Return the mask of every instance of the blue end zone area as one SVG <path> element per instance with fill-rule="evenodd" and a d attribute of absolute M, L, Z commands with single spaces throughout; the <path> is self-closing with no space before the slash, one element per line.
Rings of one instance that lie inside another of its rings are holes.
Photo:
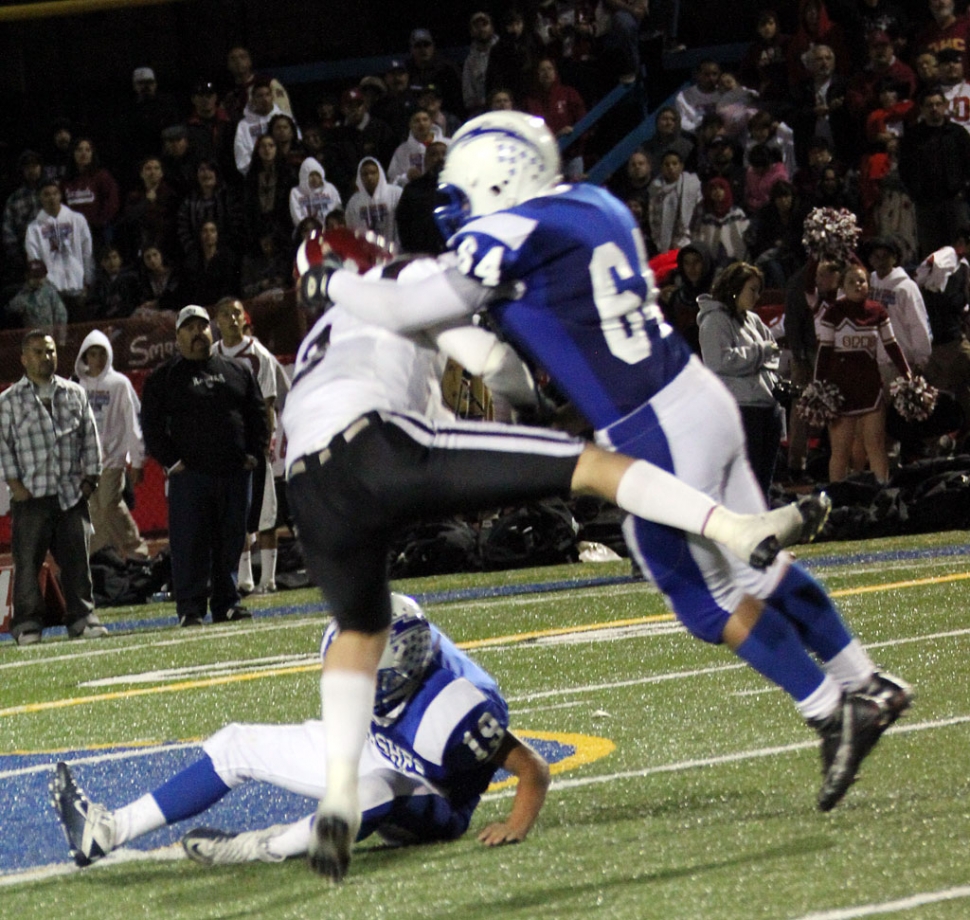
<path fill-rule="evenodd" d="M 0 814 L 4 815 L 0 837 L 0 875 L 71 861 L 68 847 L 61 826 L 49 800 L 48 786 L 56 761 L 64 760 L 89 798 L 114 810 L 155 789 L 199 757 L 202 745 L 180 743 L 142 748 L 114 748 L 34 754 L 0 755 Z M 224 799 L 200 815 L 146 835 L 125 846 L 145 851 L 176 843 L 189 830 L 198 826 L 210 826 L 234 832 L 294 821 L 312 812 L 317 802 L 264 783 L 253 782 L 231 791 Z M 552 765 L 576 754 L 576 745 L 536 739 L 523 735 Z M 496 775 L 496 783 L 508 779 L 509 775 L 503 771 Z"/>

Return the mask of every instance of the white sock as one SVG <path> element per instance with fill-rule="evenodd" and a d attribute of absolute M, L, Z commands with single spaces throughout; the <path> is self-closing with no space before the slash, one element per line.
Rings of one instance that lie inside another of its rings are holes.
<path fill-rule="evenodd" d="M 313 816 L 308 816 L 285 827 L 287 828 L 279 834 L 272 837 L 267 841 L 267 849 L 271 854 L 286 858 L 301 856 L 307 853 L 312 830 Z"/>
<path fill-rule="evenodd" d="M 796 702 L 796 708 L 805 720 L 821 720 L 834 713 L 841 703 L 841 688 L 831 677 L 826 676 L 818 688 L 803 700 Z"/>
<path fill-rule="evenodd" d="M 327 791 L 322 801 L 330 808 L 350 818 L 357 818 L 357 789 L 360 759 L 368 734 L 373 711 L 376 686 L 375 676 L 347 670 L 324 671 L 321 680 L 322 713 L 326 744 L 326 775 Z"/>
<path fill-rule="evenodd" d="M 841 687 L 849 692 L 854 692 L 864 689 L 868 684 L 875 670 L 873 662 L 858 640 L 854 638 L 833 658 L 827 662 L 823 663 L 823 670 L 835 680 Z"/>
<path fill-rule="evenodd" d="M 116 831 L 114 847 L 118 847 L 129 841 L 167 824 L 165 817 L 153 796 L 149 794 L 145 794 L 140 798 L 114 812 Z"/>
<path fill-rule="evenodd" d="M 275 583 L 275 578 L 277 559 L 277 549 L 260 548 L 261 571 L 260 586 L 266 586 Z"/>
<path fill-rule="evenodd" d="M 253 585 L 253 576 L 251 562 L 251 551 L 247 548 L 241 555 L 238 568 L 237 581 L 239 585 Z"/>
<path fill-rule="evenodd" d="M 641 518 L 696 534 L 701 534 L 708 517 L 717 504 L 714 500 L 658 467 L 644 460 L 636 460 L 623 474 L 617 488 L 616 503 L 620 508 Z"/>

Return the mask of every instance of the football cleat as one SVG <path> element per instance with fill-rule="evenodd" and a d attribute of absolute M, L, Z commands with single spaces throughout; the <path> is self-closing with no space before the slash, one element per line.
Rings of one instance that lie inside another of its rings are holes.
<path fill-rule="evenodd" d="M 831 499 L 824 493 L 806 496 L 797 501 L 762 514 L 744 515 L 732 512 L 721 506 L 714 509 L 703 529 L 704 535 L 723 544 L 734 554 L 755 568 L 764 569 L 771 565 L 783 548 L 799 543 L 810 542 L 820 532 L 831 510 Z"/>
<path fill-rule="evenodd" d="M 356 837 L 357 829 L 340 816 L 323 812 L 322 802 L 318 808 L 308 850 L 308 863 L 313 871 L 328 878 L 335 883 L 341 882 L 348 871 L 352 846 Z"/>
<path fill-rule="evenodd" d="M 111 811 L 90 801 L 74 779 L 66 763 L 60 762 L 56 766 L 55 774 L 49 785 L 50 800 L 59 818 L 76 865 L 84 868 L 112 851 L 116 834 L 114 815 Z"/>
<path fill-rule="evenodd" d="M 881 702 L 886 709 L 887 727 L 895 722 L 910 708 L 915 697 L 915 693 L 910 685 L 898 677 L 883 671 L 876 671 L 870 681 L 864 693 Z"/>
<path fill-rule="evenodd" d="M 203 827 L 193 829 L 183 836 L 181 843 L 188 857 L 195 862 L 206 866 L 239 864 L 258 861 L 265 862 L 281 862 L 286 858 L 269 851 L 269 841 L 286 829 L 286 825 L 274 825 L 260 830 L 237 833 L 230 833 L 211 828 Z"/>
<path fill-rule="evenodd" d="M 818 808 L 824 812 L 832 810 L 841 800 L 857 778 L 862 761 L 872 750 L 889 724 L 886 708 L 882 702 L 865 694 L 844 694 L 841 707 L 830 717 L 813 724 L 822 739 L 821 753 L 823 770 L 823 782 L 818 794 Z"/>

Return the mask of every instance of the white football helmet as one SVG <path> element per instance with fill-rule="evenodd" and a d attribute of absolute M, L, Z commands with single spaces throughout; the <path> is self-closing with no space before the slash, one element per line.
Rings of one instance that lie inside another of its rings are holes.
<path fill-rule="evenodd" d="M 435 218 L 446 239 L 471 218 L 510 208 L 553 188 L 560 179 L 561 169 L 558 145 L 552 133 L 541 118 L 514 111 L 497 111 L 486 113 L 470 120 L 456 132 L 449 147 L 438 192 L 449 200 L 435 210 Z"/>
<path fill-rule="evenodd" d="M 421 684 L 437 650 L 430 625 L 420 605 L 411 597 L 391 592 L 392 619 L 388 641 L 378 665 L 374 718 L 383 724 L 393 721 L 400 713 L 404 705 Z M 336 622 L 332 621 L 325 631 L 321 646 L 321 658 L 325 656 L 338 632 Z"/>

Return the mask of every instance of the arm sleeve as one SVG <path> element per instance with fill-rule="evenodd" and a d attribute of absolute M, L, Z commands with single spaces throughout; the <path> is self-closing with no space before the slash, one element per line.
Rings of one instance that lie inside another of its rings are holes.
<path fill-rule="evenodd" d="M 495 334 L 483 328 L 469 325 L 443 327 L 432 333 L 434 340 L 440 351 L 452 358 L 474 376 L 481 376 L 486 386 L 494 393 L 505 397 L 514 406 L 536 406 L 535 384 L 531 373 L 511 346 L 499 340 Z"/>
<path fill-rule="evenodd" d="M 100 441 L 93 413 L 85 392 L 83 396 L 82 411 L 82 465 L 84 474 L 88 476 L 100 476 L 102 469 L 102 455 Z"/>
<path fill-rule="evenodd" d="M 360 320 L 400 333 L 414 332 L 474 313 L 484 305 L 492 292 L 453 269 L 449 269 L 442 273 L 429 276 L 413 282 L 403 282 L 384 279 L 366 279 L 350 271 L 339 270 L 332 275 L 327 287 L 327 294 L 331 299 Z"/>
<path fill-rule="evenodd" d="M 0 403 L 0 477 L 7 481 L 21 478 L 23 474 L 19 466 L 13 445 L 14 441 L 13 433 L 14 421 L 11 401 L 7 399 Z"/>
<path fill-rule="evenodd" d="M 142 396 L 141 421 L 146 451 L 167 470 L 180 460 L 178 451 L 167 431 L 165 401 L 161 390 L 168 382 L 160 380 L 160 375 L 169 376 L 163 366 L 146 379 Z"/>

